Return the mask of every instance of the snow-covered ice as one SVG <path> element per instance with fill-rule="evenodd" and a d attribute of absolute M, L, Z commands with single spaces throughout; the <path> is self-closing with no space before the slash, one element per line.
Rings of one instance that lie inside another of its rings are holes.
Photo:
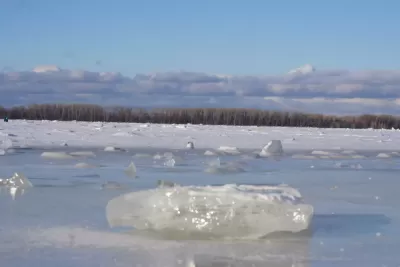
<path fill-rule="evenodd" d="M 74 122 L 42 121 L 11 121 L 1 126 L 0 131 L 4 139 L 0 149 L 6 149 L 12 146 L 45 147 L 62 147 L 63 142 L 73 147 L 102 147 L 109 151 L 114 151 L 120 149 L 143 147 L 179 149 L 185 148 L 182 140 L 189 140 L 195 144 L 196 149 L 206 149 L 210 150 L 220 148 L 236 154 L 236 149 L 260 149 L 268 142 L 274 140 L 281 140 L 284 150 L 302 149 L 313 150 L 331 150 L 339 148 L 343 151 L 356 150 L 366 150 L 396 151 L 400 144 L 400 131 L 394 130 L 350 129 L 331 129 L 303 128 L 277 127 L 233 126 L 186 125 L 180 128 L 173 125 L 154 124 L 120 123 Z M 132 135 L 114 136 L 122 132 L 136 132 Z M 324 135 L 319 134 L 323 131 Z"/>
<path fill-rule="evenodd" d="M 0 185 L 0 266 L 10 266 L 172 266 L 226 266 L 366 266 L 397 266 L 400 262 L 398 251 L 400 244 L 399 178 L 400 162 L 400 130 L 366 130 L 188 125 L 30 121 L 11 121 L 0 125 L 0 150 L 4 152 L 0 159 L 0 178 L 9 179 L 15 172 L 22 173 L 32 185 L 24 188 L 23 192 L 14 186 Z M 179 235 L 161 235 L 156 230 L 140 231 L 125 227 L 140 223 L 149 229 L 200 224 L 212 219 L 210 210 L 218 212 L 222 221 L 232 220 L 229 227 L 219 229 L 224 239 L 198 241 L 196 234 L 188 240 Z M 297 232 L 308 225 L 307 221 L 294 232 L 288 212 L 286 220 L 274 215 L 293 210 L 299 198 L 296 192 L 301 193 L 302 204 L 312 208 L 311 224 L 306 231 Z M 107 204 L 125 197 L 133 196 L 132 202 L 113 202 L 119 204 L 114 217 L 134 223 L 111 228 L 107 220 Z M 259 157 L 260 152 L 271 140 L 280 140 L 282 151 L 279 157 Z M 243 229 L 260 231 L 246 240 L 241 236 Z M 270 192 L 277 186 L 292 190 L 286 196 L 280 192 Z M 156 200 L 158 196 L 160 201 L 148 209 L 140 209 Z M 254 237 L 268 232 L 272 233 L 254 242 Z M 132 166 L 128 168 L 133 161 L 136 179 L 132 179 Z M 192 150 L 186 147 L 188 141 L 196 144 Z M 262 188 L 269 188 L 268 193 L 258 192 Z M 242 240 L 229 241 L 234 235 Z M 253 201 L 241 201 L 245 195 Z M 277 204 L 266 208 L 265 204 L 271 202 Z M 186 215 L 176 216 L 177 209 Z M 256 199 L 266 195 L 265 202 Z M 187 223 L 185 219 L 199 219 Z M 274 217 L 276 223 L 270 228 Z M 181 192 L 168 196 L 172 192 Z"/>

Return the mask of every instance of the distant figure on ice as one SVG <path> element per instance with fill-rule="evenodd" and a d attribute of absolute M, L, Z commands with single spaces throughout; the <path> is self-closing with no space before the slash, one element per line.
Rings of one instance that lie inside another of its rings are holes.
<path fill-rule="evenodd" d="M 8 117 L 6 115 L 4 118 L 4 122 L 8 122 Z"/>

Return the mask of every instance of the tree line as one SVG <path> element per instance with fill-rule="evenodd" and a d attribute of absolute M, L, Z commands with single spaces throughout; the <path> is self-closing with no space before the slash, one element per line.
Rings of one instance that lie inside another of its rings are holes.
<path fill-rule="evenodd" d="M 30 120 L 89 121 L 118 122 L 153 123 L 172 124 L 203 124 L 212 125 L 275 126 L 298 127 L 339 128 L 351 128 L 400 129 L 400 117 L 388 115 L 333 116 L 332 115 L 312 114 L 297 112 L 271 111 L 251 109 L 217 108 L 177 108 L 155 109 L 150 110 L 124 107 L 103 107 L 98 105 L 86 104 L 36 104 L 27 106 L 16 106 L 10 108 L 0 107 L 0 117 L 7 117 L 11 120 L 23 119 Z"/>

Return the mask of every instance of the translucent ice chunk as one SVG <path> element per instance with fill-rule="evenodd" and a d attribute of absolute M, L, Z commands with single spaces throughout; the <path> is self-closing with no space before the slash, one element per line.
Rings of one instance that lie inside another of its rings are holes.
<path fill-rule="evenodd" d="M 186 187 L 180 186 L 159 188 L 129 193 L 112 199 L 106 207 L 106 216 L 111 227 L 119 226 L 132 227 L 138 230 L 144 230 L 174 237 L 181 236 L 187 236 L 209 238 L 240 239 L 256 239 L 275 232 L 298 232 L 308 228 L 313 214 L 313 207 L 303 203 L 300 193 L 296 189 L 285 186 L 257 186 L 228 184 L 221 186 L 206 186 L 202 187 L 190 186 Z"/>
<path fill-rule="evenodd" d="M 132 161 L 127 168 L 126 170 L 125 168 L 125 174 L 130 177 L 132 178 L 136 178 L 137 176 L 137 169 L 133 161 Z"/>
<path fill-rule="evenodd" d="M 262 157 L 266 157 L 276 155 L 282 155 L 283 153 L 283 149 L 282 144 L 280 140 L 271 140 L 268 144 L 264 146 L 259 154 Z"/>
<path fill-rule="evenodd" d="M 16 173 L 10 178 L 9 183 L 16 187 L 22 188 L 26 188 L 33 187 L 32 183 L 22 174 Z"/>
<path fill-rule="evenodd" d="M 164 164 L 165 166 L 170 167 L 174 167 L 176 163 L 176 162 L 174 158 L 170 158 L 168 159 L 164 162 Z"/>
<path fill-rule="evenodd" d="M 5 185 L 11 187 L 19 188 L 23 189 L 26 188 L 33 187 L 32 183 L 22 174 L 18 173 L 14 173 L 14 175 L 10 178 L 1 180 L 0 185 Z"/>

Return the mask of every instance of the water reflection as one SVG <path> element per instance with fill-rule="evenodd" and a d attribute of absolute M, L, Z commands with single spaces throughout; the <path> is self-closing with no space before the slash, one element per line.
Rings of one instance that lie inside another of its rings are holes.
<path fill-rule="evenodd" d="M 153 239 L 148 236 L 138 235 L 131 233 L 112 233 L 79 228 L 65 228 L 61 227 L 39 231 L 37 229 L 28 235 L 31 243 L 35 244 L 36 248 L 55 247 L 69 249 L 74 254 L 79 254 L 82 250 L 87 255 L 109 251 L 115 251 L 114 257 L 118 260 L 119 266 L 183 266 L 208 267 L 215 266 L 226 267 L 230 266 L 237 267 L 253 266 L 294 267 L 309 267 L 310 237 L 294 238 L 276 238 L 251 242 L 195 241 L 178 241 Z"/>
<path fill-rule="evenodd" d="M 13 201 L 14 200 L 16 199 L 16 198 L 21 196 L 24 195 L 25 191 L 25 189 L 23 188 L 16 187 L 2 186 L 4 187 L 0 187 L 0 194 L 5 195 L 10 195 Z"/>

